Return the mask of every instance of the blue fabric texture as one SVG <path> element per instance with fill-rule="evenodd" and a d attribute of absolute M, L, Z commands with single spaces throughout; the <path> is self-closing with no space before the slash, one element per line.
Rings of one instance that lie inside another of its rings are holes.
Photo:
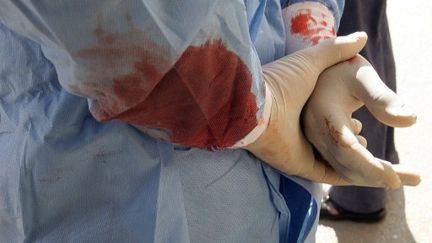
<path fill-rule="evenodd" d="M 158 133 L 146 132 L 123 121 L 113 120 L 102 122 L 96 120 L 90 111 L 101 94 L 109 95 L 112 71 L 123 71 L 119 62 L 102 73 L 96 63 L 83 61 L 75 56 L 79 50 L 94 44 L 94 29 L 101 17 L 109 31 L 122 31 L 132 26 L 150 32 L 152 40 L 164 46 L 170 59 L 176 60 L 188 46 L 202 43 L 210 36 L 218 35 L 232 52 L 238 55 L 252 74 L 251 92 L 255 93 L 259 116 L 264 102 L 260 66 L 285 55 L 285 28 L 281 16 L 281 2 L 276 0 L 220 1 L 140 1 L 136 0 L 118 1 L 7 1 L 0 3 L 0 237 L 0 242 L 289 242 L 312 241 L 317 218 L 316 210 L 319 193 L 314 183 L 287 176 L 280 191 L 280 174 L 243 149 L 210 151 L 170 143 L 159 139 Z M 325 1 L 336 15 L 340 16 L 340 1 Z"/>

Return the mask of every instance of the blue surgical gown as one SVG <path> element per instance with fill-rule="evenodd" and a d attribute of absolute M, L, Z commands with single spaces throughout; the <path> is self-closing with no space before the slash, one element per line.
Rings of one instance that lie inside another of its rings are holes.
<path fill-rule="evenodd" d="M 197 1 L 190 0 L 172 1 L 151 0 L 63 1 L 19 1 L 5 0 L 0 6 L 0 242 L 294 242 L 313 241 L 320 195 L 320 186 L 298 178 L 282 176 L 243 149 L 223 149 L 244 136 L 254 127 L 262 112 L 265 94 L 261 77 L 261 65 L 286 55 L 285 40 L 285 26 L 280 11 L 289 4 L 302 1 L 253 0 Z M 338 22 L 343 2 L 339 1 L 317 1 L 328 7 Z"/>

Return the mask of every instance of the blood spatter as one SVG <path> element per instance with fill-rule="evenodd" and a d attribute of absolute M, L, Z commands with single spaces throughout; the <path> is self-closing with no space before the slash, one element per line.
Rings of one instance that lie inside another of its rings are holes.
<path fill-rule="evenodd" d="M 332 36 L 336 36 L 336 32 L 335 28 L 332 28 L 330 32 L 332 35 Z"/>
<path fill-rule="evenodd" d="M 343 147 L 349 147 L 349 143 L 348 145 L 343 139 L 343 134 L 335 128 L 328 118 L 324 118 L 325 125 L 327 129 L 328 135 L 328 137 L 330 141 L 333 145 L 339 145 Z"/>
<path fill-rule="evenodd" d="M 291 30 L 290 28 L 291 33 L 303 36 L 304 39 L 310 41 L 314 45 L 318 44 L 322 40 L 327 39 L 331 36 L 335 36 L 336 32 L 334 28 L 329 29 L 330 27 L 327 21 L 321 19 L 317 19 L 313 15 L 311 9 L 301 9 L 291 20 Z M 326 18 L 326 15 L 321 15 L 321 18 Z"/>
<path fill-rule="evenodd" d="M 90 97 L 93 99 L 90 109 L 95 118 L 101 121 L 106 121 L 140 103 L 147 97 L 172 64 L 166 57 L 169 56 L 165 47 L 156 44 L 149 38 L 147 33 L 135 27 L 127 14 L 126 19 L 129 27 L 120 33 L 106 31 L 103 27 L 104 22 L 102 17 L 98 17 L 98 24 L 93 33 L 96 40 L 94 45 L 80 50 L 76 53 L 76 57 L 86 66 L 86 79 L 81 84 L 80 90 L 86 93 L 95 93 L 95 89 L 100 95 L 97 97 Z"/>

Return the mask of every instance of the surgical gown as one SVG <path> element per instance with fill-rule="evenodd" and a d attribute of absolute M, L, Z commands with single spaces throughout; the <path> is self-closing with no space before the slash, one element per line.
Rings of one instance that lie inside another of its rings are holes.
<path fill-rule="evenodd" d="M 228 149 L 259 125 L 264 106 L 265 90 L 261 75 L 261 66 L 291 52 L 287 46 L 287 22 L 282 16 L 283 9 L 305 1 L 243 0 L 200 1 L 192 0 L 169 1 L 159 0 L 52 1 L 7 0 L 0 3 L 0 242 L 296 242 L 313 241 L 320 195 L 319 186 L 299 178 L 284 176 L 267 166 L 243 149 Z M 336 29 L 343 1 L 312 1 L 322 4 L 334 15 Z"/>

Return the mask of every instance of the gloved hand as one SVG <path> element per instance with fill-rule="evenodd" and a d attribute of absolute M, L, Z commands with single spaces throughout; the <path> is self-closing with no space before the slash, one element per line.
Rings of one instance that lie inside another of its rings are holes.
<path fill-rule="evenodd" d="M 300 125 L 300 116 L 303 108 L 314 88 L 319 75 L 327 68 L 335 64 L 353 57 L 362 49 L 366 42 L 367 37 L 365 33 L 359 32 L 347 36 L 326 40 L 315 46 L 301 50 L 271 63 L 263 66 L 263 76 L 268 93 L 266 99 L 270 97 L 272 101 L 271 110 L 267 128 L 253 143 L 246 146 L 248 150 L 268 164 L 286 174 L 299 176 L 313 181 L 339 185 L 347 183 L 341 175 L 325 162 L 315 159 L 312 147 L 303 134 Z"/>
<path fill-rule="evenodd" d="M 374 157 L 366 148 L 367 142 L 364 137 L 358 135 L 362 127 L 360 121 L 351 118 L 352 113 L 364 104 L 377 119 L 389 126 L 404 127 L 414 124 L 416 120 L 416 115 L 404 105 L 403 101 L 381 81 L 373 67 L 362 56 L 358 55 L 350 60 L 331 67 L 322 73 L 312 94 L 304 110 L 303 117 L 305 133 L 308 139 L 328 162 L 349 182 L 357 185 L 387 187 L 395 189 L 403 185 L 417 185 L 421 180 L 417 173 L 399 165 L 393 165 L 389 162 Z"/>

